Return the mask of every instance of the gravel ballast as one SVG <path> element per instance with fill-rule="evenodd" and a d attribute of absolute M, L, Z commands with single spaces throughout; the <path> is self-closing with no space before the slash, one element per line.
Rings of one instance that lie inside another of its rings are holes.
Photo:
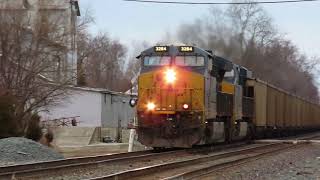
<path fill-rule="evenodd" d="M 292 149 L 268 156 L 258 160 L 222 170 L 216 172 L 203 177 L 198 179 L 210 180 L 212 179 L 223 180 L 253 180 L 257 179 L 270 180 L 289 180 L 293 179 L 310 180 L 308 179 L 315 180 L 320 179 L 320 144 L 309 144 L 305 145 Z"/>
<path fill-rule="evenodd" d="M 18 137 L 12 137 L 10 138 L 0 139 L 0 166 L 5 166 L 19 164 L 30 163 L 53 160 L 64 159 L 64 157 L 60 154 L 56 152 L 52 149 L 37 142 L 33 141 L 29 139 Z"/>

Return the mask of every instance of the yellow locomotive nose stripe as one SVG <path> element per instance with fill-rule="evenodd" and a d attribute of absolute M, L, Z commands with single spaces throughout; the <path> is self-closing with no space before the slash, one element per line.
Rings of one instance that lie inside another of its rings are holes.
<path fill-rule="evenodd" d="M 153 114 L 174 114 L 177 112 L 175 111 L 154 111 Z"/>
<path fill-rule="evenodd" d="M 223 81 L 221 85 L 221 90 L 223 93 L 234 94 L 235 92 L 235 86 L 234 85 L 227 82 Z"/>

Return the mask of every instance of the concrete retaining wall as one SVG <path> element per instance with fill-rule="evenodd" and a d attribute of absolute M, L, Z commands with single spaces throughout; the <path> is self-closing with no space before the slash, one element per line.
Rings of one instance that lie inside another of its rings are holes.
<path fill-rule="evenodd" d="M 93 138 L 95 134 L 96 130 L 96 128 L 94 127 L 59 127 L 52 129 L 52 130 L 54 134 L 54 140 L 53 144 L 57 145 L 58 146 L 83 146 L 88 145 L 94 141 Z"/>

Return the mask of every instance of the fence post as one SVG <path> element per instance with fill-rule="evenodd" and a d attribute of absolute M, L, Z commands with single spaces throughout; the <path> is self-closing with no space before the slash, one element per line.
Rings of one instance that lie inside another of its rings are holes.
<path fill-rule="evenodd" d="M 135 135 L 135 129 L 133 128 L 130 129 L 129 141 L 128 152 L 132 152 L 133 150 Z M 136 127 L 136 115 L 133 119 L 133 126 Z"/>

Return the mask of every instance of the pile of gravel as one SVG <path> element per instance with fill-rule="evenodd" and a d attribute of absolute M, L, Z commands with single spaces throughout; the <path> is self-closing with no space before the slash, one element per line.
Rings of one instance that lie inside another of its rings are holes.
<path fill-rule="evenodd" d="M 17 164 L 30 163 L 44 161 L 56 160 L 60 159 L 64 159 L 64 157 L 60 154 L 56 152 L 48 147 L 36 142 L 29 139 L 18 137 L 12 137 L 10 138 L 0 139 L 0 166 L 4 166 Z"/>

